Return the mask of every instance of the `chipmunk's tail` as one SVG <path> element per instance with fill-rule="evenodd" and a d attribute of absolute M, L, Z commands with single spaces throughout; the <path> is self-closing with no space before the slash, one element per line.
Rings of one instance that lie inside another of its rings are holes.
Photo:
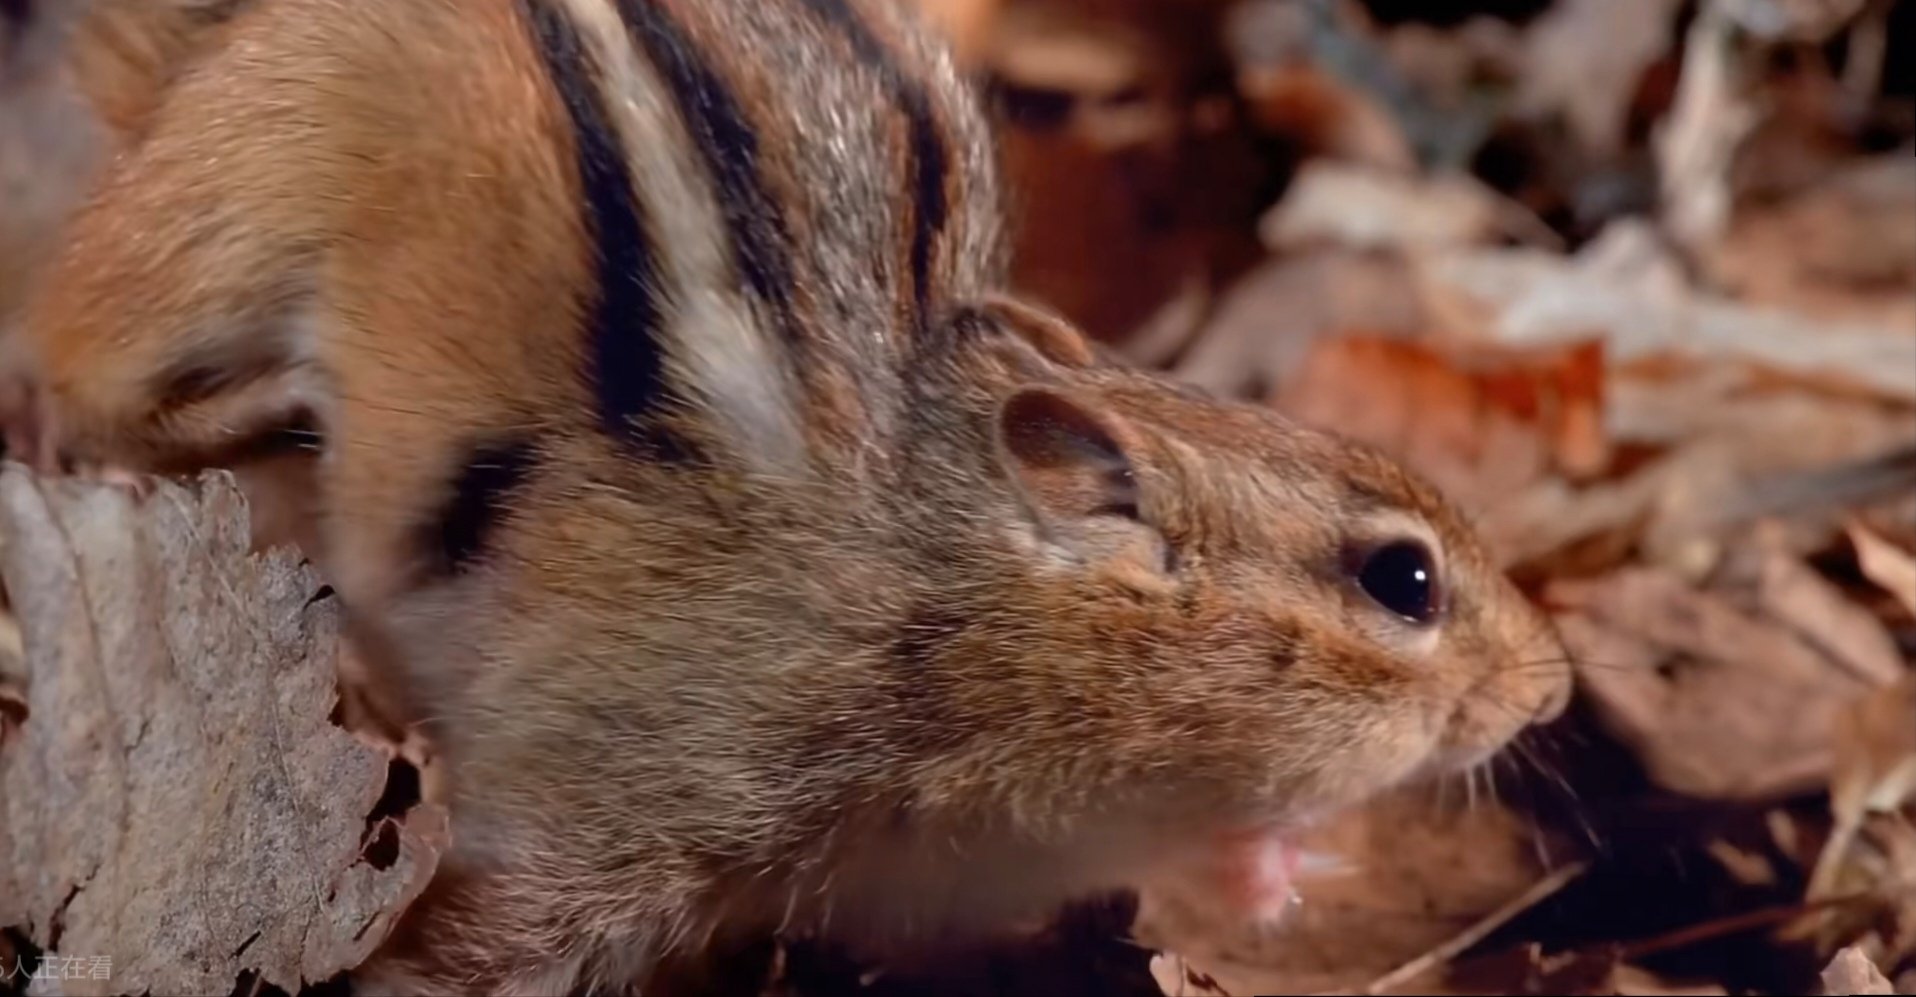
<path fill-rule="evenodd" d="M 107 125 L 122 138 L 142 134 L 171 83 L 217 42 L 224 26 L 252 4 L 253 0 L 90 0 L 69 38 L 69 61 L 80 89 Z"/>

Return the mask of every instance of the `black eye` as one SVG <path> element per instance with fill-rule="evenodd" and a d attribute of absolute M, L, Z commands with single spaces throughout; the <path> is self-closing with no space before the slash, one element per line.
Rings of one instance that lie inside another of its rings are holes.
<path fill-rule="evenodd" d="M 1362 560 L 1357 572 L 1357 580 L 1364 592 L 1380 606 L 1408 620 L 1419 623 L 1428 623 L 1436 616 L 1438 609 L 1438 582 L 1432 557 L 1424 545 L 1415 541 L 1403 540 L 1389 543 L 1371 550 Z"/>

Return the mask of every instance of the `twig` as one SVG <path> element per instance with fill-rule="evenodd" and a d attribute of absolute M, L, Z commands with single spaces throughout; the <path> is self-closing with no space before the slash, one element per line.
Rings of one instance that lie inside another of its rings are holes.
<path fill-rule="evenodd" d="M 1433 968 L 1453 959 L 1482 941 L 1507 923 L 1557 892 L 1588 870 L 1589 862 L 1579 861 L 1560 868 L 1454 937 L 1374 980 L 1362 990 L 1363 994 L 1374 997 L 1419 977 Z"/>
<path fill-rule="evenodd" d="M 1881 899 L 1880 891 L 1864 891 L 1823 899 L 1763 908 L 1696 924 L 1622 946 L 1619 952 L 1619 961 L 1631 961 L 1650 955 L 1791 920 L 1806 914 L 1872 899 Z"/>
<path fill-rule="evenodd" d="M 1713 517 L 1712 525 L 1727 529 L 1770 516 L 1798 516 L 1830 509 L 1861 506 L 1905 494 L 1916 485 L 1916 446 L 1907 445 L 1865 458 L 1802 471 L 1790 472 L 1744 484 Z"/>

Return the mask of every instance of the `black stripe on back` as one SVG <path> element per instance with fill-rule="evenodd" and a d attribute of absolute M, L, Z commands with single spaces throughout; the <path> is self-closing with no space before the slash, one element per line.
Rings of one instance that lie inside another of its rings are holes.
<path fill-rule="evenodd" d="M 758 135 L 726 82 L 700 55 L 697 47 L 656 0 L 617 0 L 616 6 L 634 44 L 647 55 L 669 89 L 708 172 L 717 181 L 716 197 L 727 226 L 737 264 L 749 289 L 779 318 L 781 334 L 793 342 L 799 333 L 790 318 L 794 283 L 789 257 L 790 238 L 788 224 L 776 200 L 767 194 L 760 177 Z"/>
<path fill-rule="evenodd" d="M 658 422 L 671 403 L 655 283 L 656 265 L 635 197 L 634 180 L 605 107 L 582 41 L 564 12 L 553 9 L 548 0 L 521 0 L 546 68 L 572 122 L 586 224 L 597 260 L 597 298 L 589 318 L 588 379 L 594 388 L 602 430 L 646 456 L 670 462 L 688 457 L 684 443 L 670 435 Z"/>
<path fill-rule="evenodd" d="M 529 439 L 519 438 L 493 442 L 475 447 L 452 484 L 450 497 L 430 525 L 428 535 L 422 538 L 441 573 L 458 573 L 482 554 L 502 515 L 505 499 L 527 478 L 536 459 L 536 448 Z"/>
<path fill-rule="evenodd" d="M 918 321 L 925 324 L 929 305 L 931 253 L 934 241 L 945 226 L 949 209 L 945 187 L 950 152 L 934 120 L 929 95 L 922 84 L 906 75 L 849 0 L 805 0 L 813 11 L 842 32 L 858 57 L 875 69 L 907 117 L 909 171 L 913 178 L 914 224 L 910 260 Z"/>

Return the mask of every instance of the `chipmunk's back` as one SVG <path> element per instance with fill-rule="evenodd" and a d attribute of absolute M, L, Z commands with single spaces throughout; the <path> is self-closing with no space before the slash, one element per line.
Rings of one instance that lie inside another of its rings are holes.
<path fill-rule="evenodd" d="M 983 128 L 945 57 L 906 25 L 901 4 L 872 0 L 523 0 L 522 7 L 574 135 L 586 224 L 596 242 L 598 299 L 585 331 L 602 423 L 614 434 L 647 424 L 659 399 L 657 359 L 661 355 L 727 426 L 721 436 L 765 441 L 764 460 L 832 437 L 861 437 L 890 421 L 905 349 L 944 303 L 974 296 L 996 276 L 996 197 Z M 642 435 L 634 441 L 659 456 L 674 447 Z M 784 439 L 798 430 L 813 440 Z"/>
<path fill-rule="evenodd" d="M 785 479 L 858 474 L 903 417 L 902 371 L 933 315 L 992 286 L 1000 266 L 997 194 L 984 126 L 947 57 L 911 25 L 905 4 L 872 0 L 102 0 L 85 53 L 159 53 L 149 58 L 93 58 L 87 78 L 132 148 L 73 229 L 35 319 L 47 375 L 70 445 L 142 465 L 191 464 L 275 425 L 311 422 L 327 440 L 342 548 L 331 553 L 368 593 L 392 592 L 473 555 L 498 496 L 555 434 L 596 439 L 610 461 L 730 468 Z"/>

